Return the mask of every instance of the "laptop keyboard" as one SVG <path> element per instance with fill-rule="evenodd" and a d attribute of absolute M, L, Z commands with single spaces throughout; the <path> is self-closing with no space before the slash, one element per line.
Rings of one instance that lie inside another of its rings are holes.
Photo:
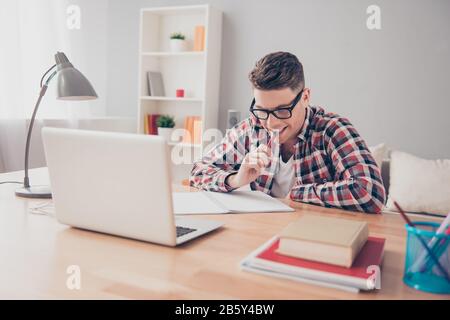
<path fill-rule="evenodd" d="M 187 234 L 193 232 L 198 230 L 196 229 L 188 228 L 186 227 L 176 226 L 176 231 L 177 237 L 180 237 Z"/>

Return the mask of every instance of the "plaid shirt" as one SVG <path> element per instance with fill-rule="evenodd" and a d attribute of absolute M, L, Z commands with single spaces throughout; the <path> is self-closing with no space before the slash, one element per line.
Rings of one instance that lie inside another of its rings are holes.
<path fill-rule="evenodd" d="M 298 135 L 299 139 L 295 146 L 294 154 L 295 182 L 289 194 L 291 200 L 315 204 L 327 207 L 336 207 L 351 210 L 378 213 L 383 209 L 385 201 L 385 190 L 383 185 L 380 171 L 366 144 L 352 125 L 349 120 L 332 113 L 325 113 L 322 108 L 310 106 L 307 110 L 304 124 Z M 270 135 L 255 117 L 251 115 L 228 131 L 222 141 L 204 156 L 201 160 L 194 163 L 190 179 L 190 185 L 207 191 L 228 192 L 233 191 L 224 181 L 229 175 L 238 171 L 245 155 L 264 143 L 270 140 Z M 257 179 L 250 184 L 251 190 L 258 190 L 270 194 L 274 178 L 279 168 L 280 154 L 279 143 L 271 146 L 272 158 L 269 165 Z"/>

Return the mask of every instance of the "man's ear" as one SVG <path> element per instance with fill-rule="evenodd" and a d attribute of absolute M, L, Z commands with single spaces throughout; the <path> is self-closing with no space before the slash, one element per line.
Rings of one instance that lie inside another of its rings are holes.
<path fill-rule="evenodd" d="M 308 105 L 310 100 L 310 96 L 311 92 L 309 88 L 304 88 L 301 100 L 304 104 Z"/>

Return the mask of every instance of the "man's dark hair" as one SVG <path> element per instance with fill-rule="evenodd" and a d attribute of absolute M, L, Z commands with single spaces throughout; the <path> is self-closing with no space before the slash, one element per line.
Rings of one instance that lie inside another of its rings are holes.
<path fill-rule="evenodd" d="M 272 90 L 286 88 L 291 88 L 291 90 L 296 91 L 304 87 L 304 79 L 303 66 L 295 55 L 287 52 L 275 52 L 266 55 L 256 63 L 255 67 L 249 74 L 249 79 L 254 88 L 262 90 Z"/>

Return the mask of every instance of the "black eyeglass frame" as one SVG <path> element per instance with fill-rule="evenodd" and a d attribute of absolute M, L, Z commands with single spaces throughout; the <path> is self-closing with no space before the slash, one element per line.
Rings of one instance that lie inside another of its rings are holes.
<path fill-rule="evenodd" d="M 255 98 L 253 98 L 249 111 L 258 119 L 261 120 L 266 120 L 268 119 L 270 114 L 271 114 L 278 119 L 282 119 L 283 120 L 288 119 L 292 117 L 292 111 L 298 103 L 300 100 L 304 89 L 302 89 L 288 106 L 280 106 L 270 110 L 268 109 L 254 108 L 255 102 Z M 278 111 L 282 111 L 285 110 L 289 111 L 289 116 L 285 117 L 280 117 L 275 113 Z M 256 115 L 255 111 L 259 112 L 263 112 L 265 113 L 265 117 L 260 117 Z"/>

